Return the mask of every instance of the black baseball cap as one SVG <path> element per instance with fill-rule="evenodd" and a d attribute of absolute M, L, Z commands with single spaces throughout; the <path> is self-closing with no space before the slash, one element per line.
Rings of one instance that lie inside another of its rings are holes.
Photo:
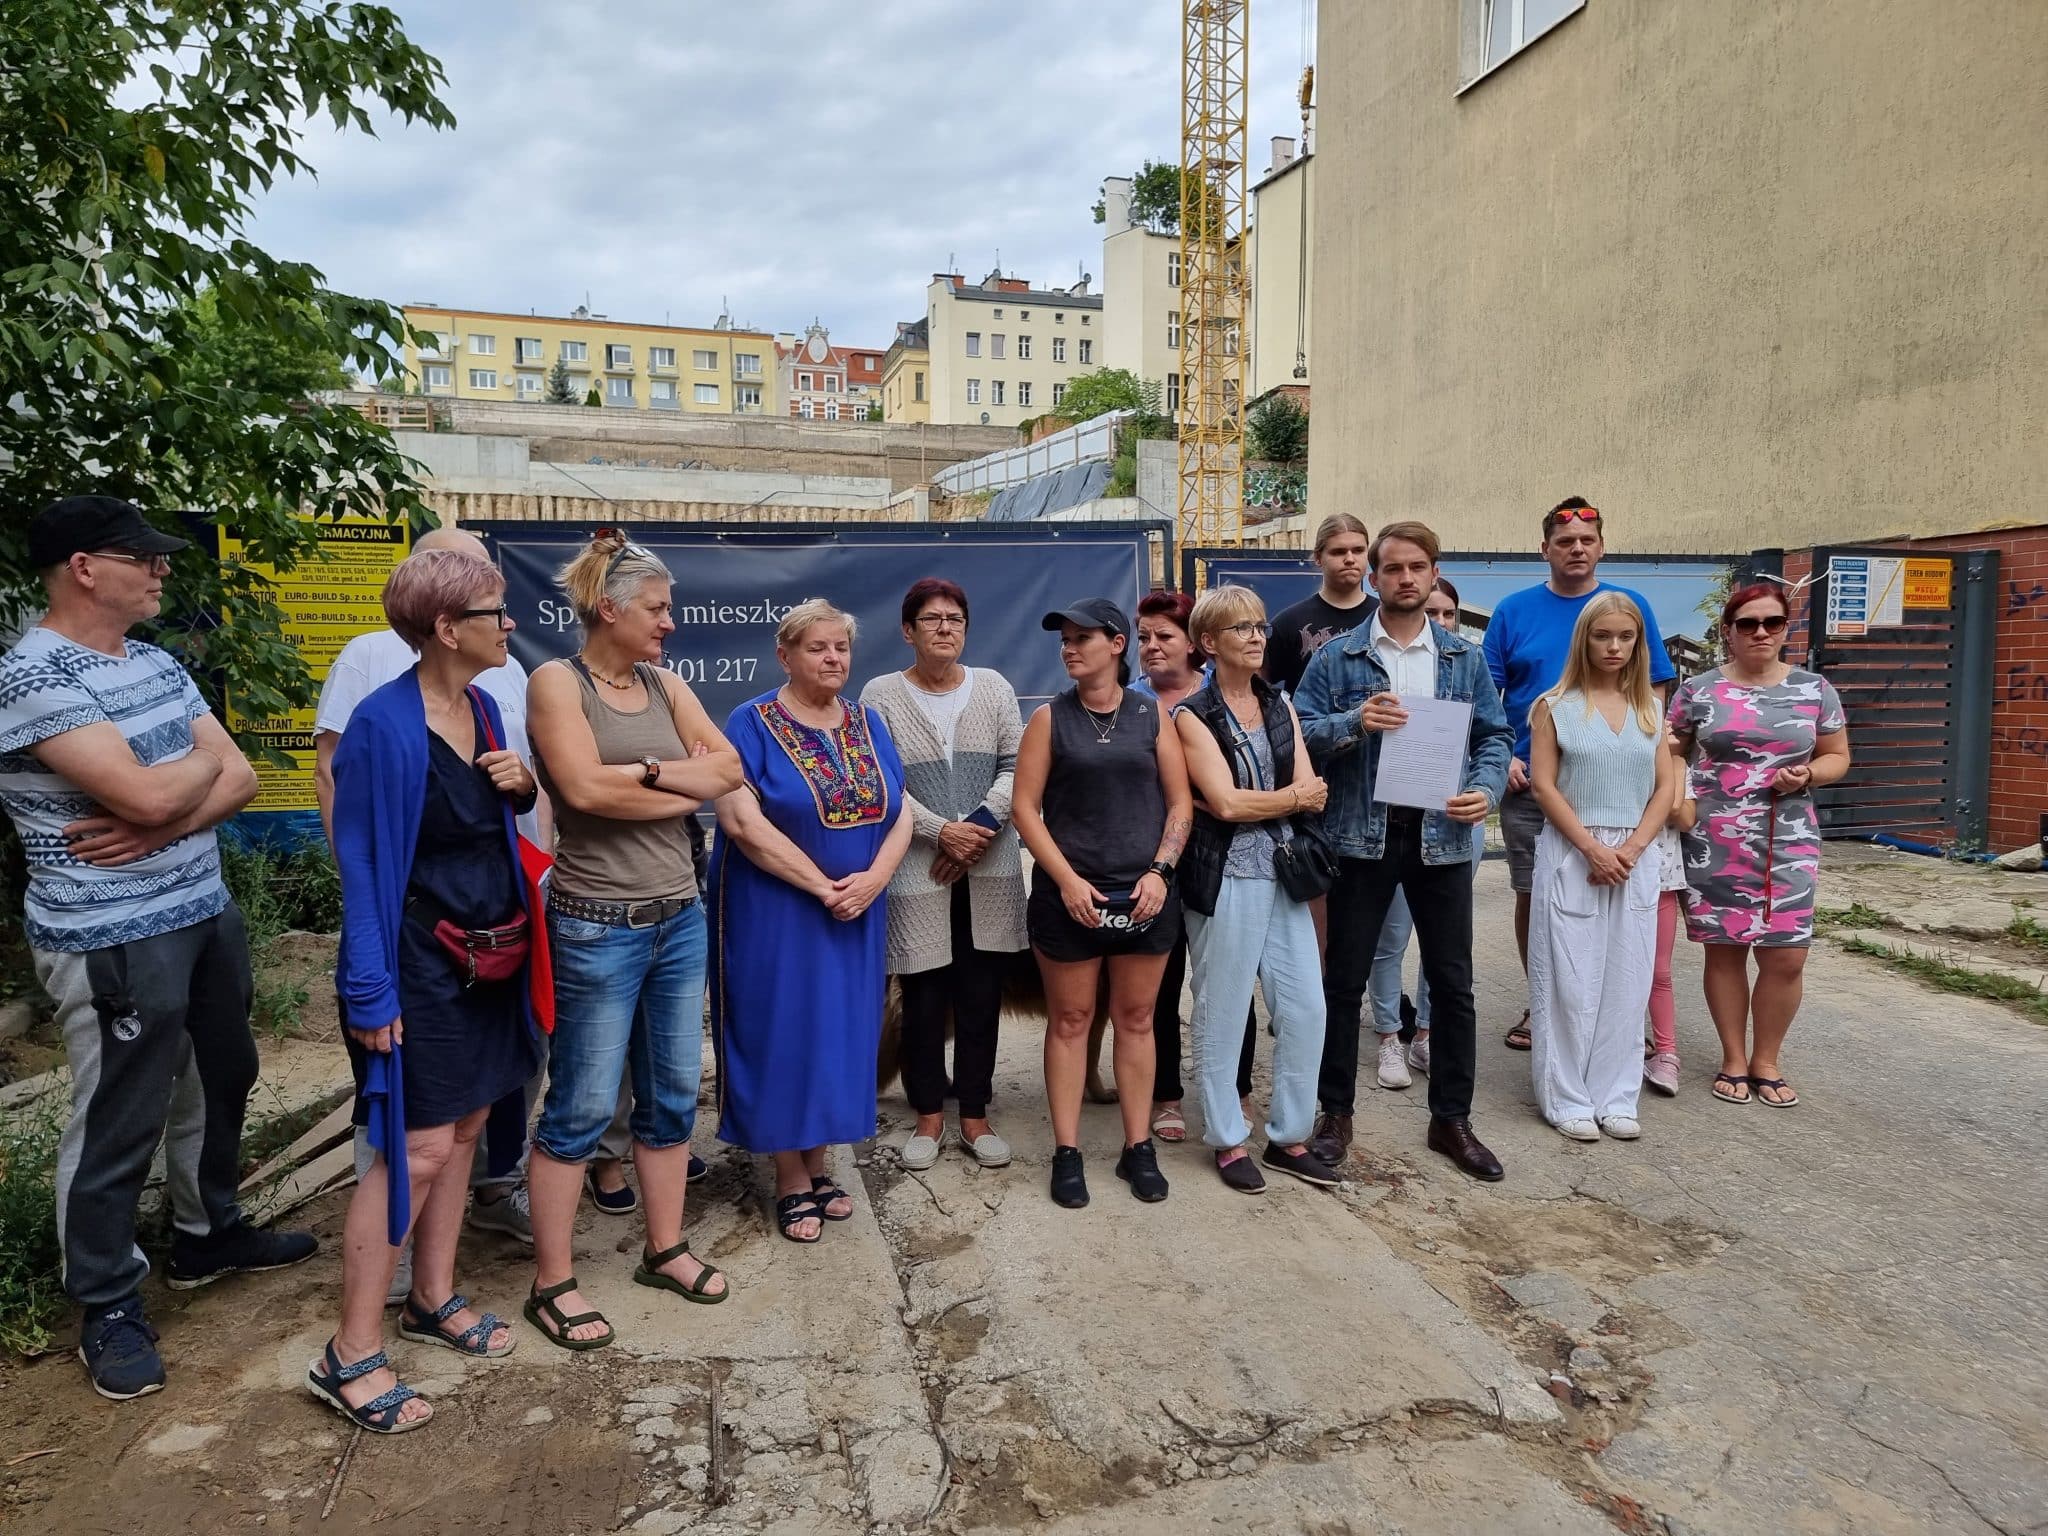
<path fill-rule="evenodd" d="M 1079 600 L 1066 608 L 1044 614 L 1041 627 L 1048 631 L 1059 631 L 1064 624 L 1071 623 L 1086 629 L 1099 629 L 1128 639 L 1131 631 L 1130 621 L 1121 609 L 1111 600 L 1099 596 Z"/>
<path fill-rule="evenodd" d="M 28 563 L 37 570 L 60 565 L 76 553 L 104 550 L 131 551 L 144 554 L 168 554 L 190 547 L 187 540 L 163 533 L 151 526 L 132 503 L 110 496 L 89 495 L 64 498 L 44 506 L 30 521 L 27 538 Z"/>

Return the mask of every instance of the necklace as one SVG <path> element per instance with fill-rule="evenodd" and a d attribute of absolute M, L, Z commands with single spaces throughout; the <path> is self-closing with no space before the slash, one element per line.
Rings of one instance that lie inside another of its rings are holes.
<path fill-rule="evenodd" d="M 1104 724 L 1104 717 L 1081 702 L 1077 693 L 1076 698 L 1094 731 L 1098 744 L 1106 745 L 1118 724 L 1122 699 L 1119 691 L 1118 704 L 1107 714 L 1107 725 Z"/>
<path fill-rule="evenodd" d="M 606 686 L 618 691 L 629 691 L 635 686 L 635 679 L 630 679 L 625 682 L 619 682 L 594 667 L 589 661 L 586 653 L 579 652 L 578 659 L 582 661 L 586 670 L 592 677 Z"/>

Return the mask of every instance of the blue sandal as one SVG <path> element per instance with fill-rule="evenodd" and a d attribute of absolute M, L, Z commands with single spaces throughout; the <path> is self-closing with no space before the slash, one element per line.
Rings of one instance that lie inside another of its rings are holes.
<path fill-rule="evenodd" d="M 479 1358 L 497 1358 L 511 1353 L 515 1342 L 509 1338 L 501 1348 L 493 1349 L 488 1346 L 490 1335 L 508 1326 L 496 1314 L 485 1312 L 479 1322 L 458 1333 L 451 1332 L 442 1326 L 448 1318 L 469 1305 L 469 1299 L 458 1293 L 430 1314 L 416 1296 L 408 1295 L 400 1315 L 399 1333 L 408 1340 L 452 1349 L 461 1354 Z"/>
<path fill-rule="evenodd" d="M 401 1383 L 361 1405 L 350 1405 L 341 1392 L 344 1385 L 389 1365 L 388 1356 L 381 1350 L 363 1359 L 346 1365 L 340 1361 L 331 1338 L 324 1351 L 323 1362 L 326 1369 L 308 1368 L 307 1389 L 364 1431 L 381 1434 L 397 1434 L 419 1429 L 431 1422 L 432 1414 L 410 1420 L 399 1419 L 404 1403 L 420 1395 L 413 1389 Z"/>

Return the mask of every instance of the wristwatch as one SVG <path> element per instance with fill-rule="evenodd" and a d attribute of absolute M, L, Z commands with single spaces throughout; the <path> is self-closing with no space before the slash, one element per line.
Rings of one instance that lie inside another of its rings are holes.
<path fill-rule="evenodd" d="M 662 771 L 662 760 L 652 755 L 641 758 L 643 773 L 640 783 L 645 787 L 656 787 Z"/>
<path fill-rule="evenodd" d="M 1148 872 L 1159 876 L 1164 884 L 1171 888 L 1176 875 L 1176 866 L 1172 863 L 1164 861 L 1155 861 L 1148 866 Z"/>

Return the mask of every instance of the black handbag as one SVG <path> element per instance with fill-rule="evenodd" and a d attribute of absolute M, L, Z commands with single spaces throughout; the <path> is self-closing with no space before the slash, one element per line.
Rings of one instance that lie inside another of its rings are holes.
<path fill-rule="evenodd" d="M 1295 818 L 1292 824 L 1295 836 L 1275 846 L 1272 857 L 1276 879 L 1290 899 L 1304 903 L 1327 894 L 1334 884 L 1338 872 L 1336 859 L 1319 834 L 1300 818 Z"/>

